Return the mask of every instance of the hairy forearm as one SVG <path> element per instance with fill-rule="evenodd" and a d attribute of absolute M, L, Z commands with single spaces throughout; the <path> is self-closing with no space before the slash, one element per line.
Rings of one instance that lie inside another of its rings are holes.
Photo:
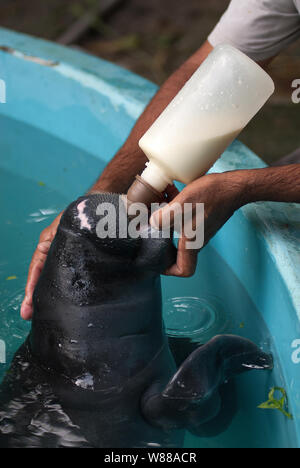
<path fill-rule="evenodd" d="M 230 183 L 231 174 L 233 175 L 232 184 L 239 184 L 239 205 L 245 205 L 252 202 L 265 201 L 283 202 L 300 203 L 300 164 L 294 164 L 292 165 L 277 167 L 270 167 L 262 169 L 244 170 L 227 173 L 228 182 Z"/>
<path fill-rule="evenodd" d="M 146 163 L 146 158 L 138 145 L 139 140 L 176 95 L 214 48 L 207 42 L 179 68 L 165 83 L 155 96 L 135 125 L 129 137 L 123 146 L 105 169 L 98 180 L 90 191 L 110 191 L 120 193 L 125 193 L 128 189 L 134 179 L 135 175 L 141 173 Z"/>

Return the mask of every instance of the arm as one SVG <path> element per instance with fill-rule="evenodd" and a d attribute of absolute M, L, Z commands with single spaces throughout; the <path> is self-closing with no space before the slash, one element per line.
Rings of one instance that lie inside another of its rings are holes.
<path fill-rule="evenodd" d="M 248 170 L 233 171 L 220 174 L 210 174 L 198 179 L 189 185 L 179 194 L 174 198 L 172 202 L 163 209 L 155 213 L 151 218 L 150 222 L 155 227 L 160 227 L 164 218 L 166 223 L 169 217 L 168 213 L 172 208 L 172 204 L 179 203 L 182 207 L 183 203 L 205 203 L 205 245 L 210 240 L 235 212 L 239 208 L 249 203 L 261 201 L 288 202 L 300 203 L 300 164 L 286 166 Z M 167 271 L 168 275 L 188 277 L 194 274 L 197 262 L 197 251 L 185 249 L 186 240 L 183 236 L 179 241 L 178 248 L 177 262 Z"/>
<path fill-rule="evenodd" d="M 243 186 L 245 187 L 244 204 L 252 202 L 265 201 L 300 203 L 300 164 L 293 164 L 285 166 L 261 169 L 240 171 L 243 182 Z"/>

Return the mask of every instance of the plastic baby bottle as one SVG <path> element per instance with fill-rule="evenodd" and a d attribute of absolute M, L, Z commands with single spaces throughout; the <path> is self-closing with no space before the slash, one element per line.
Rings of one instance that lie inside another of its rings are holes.
<path fill-rule="evenodd" d="M 229 145 L 262 107 L 273 93 L 275 88 L 272 79 L 263 69 L 247 56 L 230 45 L 221 45 L 216 47 L 173 100 L 140 140 L 139 145 L 149 160 L 144 171 L 141 176 L 137 176 L 127 195 L 129 201 L 149 204 L 161 200 L 162 192 L 175 180 L 188 184 L 208 171 Z"/>

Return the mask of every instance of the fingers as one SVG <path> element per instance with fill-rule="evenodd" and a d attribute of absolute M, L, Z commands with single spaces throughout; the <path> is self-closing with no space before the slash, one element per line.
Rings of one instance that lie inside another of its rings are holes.
<path fill-rule="evenodd" d="M 47 241 L 43 241 L 38 244 L 37 249 L 39 252 L 45 255 L 47 255 L 49 251 L 51 245 L 51 241 L 49 240 L 45 240 Z"/>
<path fill-rule="evenodd" d="M 34 291 L 42 271 L 52 242 L 56 234 L 57 228 L 59 224 L 62 214 L 62 212 L 54 221 L 51 226 L 50 226 L 43 231 L 40 237 L 40 241 L 34 254 L 32 258 L 29 270 L 27 282 L 25 292 L 25 297 L 21 306 L 21 317 L 25 320 L 31 320 L 33 312 L 33 305 L 32 300 Z"/>
<path fill-rule="evenodd" d="M 150 223 L 154 229 L 166 229 L 170 227 L 173 227 L 177 219 L 181 220 L 182 208 L 180 203 L 178 202 L 179 196 L 177 196 L 174 200 L 163 208 L 153 213 L 150 219 Z"/>
<path fill-rule="evenodd" d="M 177 194 L 169 204 L 163 208 L 153 213 L 150 219 L 150 223 L 155 229 L 159 229 L 173 227 L 179 232 L 181 232 L 182 210 L 182 206 L 186 197 L 185 189 L 180 194 L 174 185 L 174 190 L 171 191 L 175 195 L 175 190 Z M 199 250 L 192 249 L 188 249 L 187 246 L 188 239 L 183 236 L 179 239 L 176 264 L 172 265 L 164 274 L 168 276 L 185 277 L 191 277 L 195 272 L 197 264 L 197 257 Z M 193 220 L 192 216 L 190 220 Z M 176 225 L 178 220 L 178 226 Z"/>
<path fill-rule="evenodd" d="M 196 270 L 197 264 L 197 258 L 199 251 L 194 249 L 187 249 L 186 244 L 187 240 L 184 238 L 180 238 L 178 244 L 176 264 L 172 265 L 165 273 L 165 275 L 170 276 L 183 277 L 187 278 L 193 276 Z"/>
<path fill-rule="evenodd" d="M 39 244 L 34 254 L 30 265 L 27 283 L 25 291 L 25 297 L 21 307 L 21 317 L 25 320 L 31 320 L 33 311 L 32 302 L 33 293 L 45 263 L 47 256 L 51 243 L 50 241 L 46 241 Z"/>
<path fill-rule="evenodd" d="M 171 223 L 170 227 L 172 226 L 174 215 L 171 210 L 170 207 L 173 203 L 180 193 L 176 187 L 175 185 L 168 185 L 168 186 L 165 193 L 167 195 L 165 200 L 168 204 L 165 208 L 158 210 L 152 215 L 150 219 L 150 223 L 154 228 L 159 230 L 161 227 L 163 222 L 162 218 L 168 214 L 170 211 L 171 213 Z"/>
<path fill-rule="evenodd" d="M 156 229 L 160 229 L 164 228 L 173 227 L 177 216 L 181 217 L 182 207 L 186 200 L 186 188 L 180 193 L 174 185 L 172 186 L 168 186 L 167 192 L 168 196 L 167 200 L 168 204 L 163 208 L 153 213 L 150 219 L 150 224 Z M 168 200 L 171 199 L 171 201 Z"/>

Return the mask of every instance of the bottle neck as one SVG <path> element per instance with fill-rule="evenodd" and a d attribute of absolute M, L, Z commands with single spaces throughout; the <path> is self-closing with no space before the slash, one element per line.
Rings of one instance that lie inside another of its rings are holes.
<path fill-rule="evenodd" d="M 164 197 L 163 193 L 159 192 L 152 186 L 145 181 L 141 176 L 137 175 L 135 180 L 129 189 L 127 193 L 127 200 L 130 204 L 135 203 L 141 203 L 145 204 L 149 209 L 152 203 L 161 203 L 164 201 Z"/>
<path fill-rule="evenodd" d="M 146 168 L 141 175 L 141 177 L 145 182 L 151 186 L 156 190 L 161 193 L 164 191 L 169 184 L 172 184 L 172 181 L 156 163 L 152 161 L 150 161 L 146 164 Z"/>
<path fill-rule="evenodd" d="M 134 182 L 129 189 L 127 194 L 127 198 L 130 203 L 145 203 L 149 208 L 152 203 L 160 203 L 164 202 L 164 191 L 168 185 L 172 183 L 172 180 L 167 177 L 163 171 L 154 162 L 151 161 L 147 163 L 147 167 L 144 171 L 141 176 L 137 176 Z"/>

